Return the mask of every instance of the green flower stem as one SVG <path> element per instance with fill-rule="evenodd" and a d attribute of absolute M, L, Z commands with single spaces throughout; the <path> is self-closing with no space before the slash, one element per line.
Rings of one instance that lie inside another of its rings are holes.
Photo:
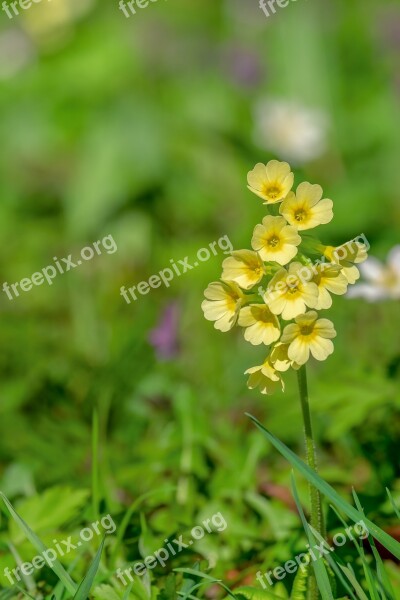
<path fill-rule="evenodd" d="M 298 377 L 298 382 L 304 427 L 307 464 L 313 471 L 317 472 L 317 465 L 316 450 L 313 435 L 309 402 L 307 378 L 306 366 L 304 365 L 297 371 Z M 321 496 L 318 490 L 310 484 L 309 488 L 311 508 L 310 523 L 315 530 L 323 537 L 325 536 L 321 503 Z M 309 596 L 312 600 L 320 598 L 315 577 L 313 575 L 310 579 Z"/>

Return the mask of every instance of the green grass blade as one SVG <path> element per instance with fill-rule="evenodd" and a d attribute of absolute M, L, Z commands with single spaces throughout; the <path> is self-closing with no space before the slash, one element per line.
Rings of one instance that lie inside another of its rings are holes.
<path fill-rule="evenodd" d="M 352 570 L 348 567 L 350 566 L 349 564 L 347 567 L 341 566 L 341 568 L 353 586 L 360 600 L 369 600 L 368 598 L 357 581 Z"/>
<path fill-rule="evenodd" d="M 357 599 L 344 576 L 342 572 L 340 567 L 344 564 L 342 560 L 336 555 L 334 560 L 333 554 L 326 555 L 326 559 L 335 575 L 342 585 L 352 600 L 357 600 Z M 312 529 L 315 536 L 320 543 L 324 541 L 322 537 L 316 531 Z"/>
<path fill-rule="evenodd" d="M 198 589 L 206 583 L 203 581 L 201 581 L 201 582 L 194 585 L 187 591 L 185 592 L 178 592 L 178 593 L 182 598 L 182 600 L 188 600 L 194 596 L 190 595 L 197 589 Z"/>
<path fill-rule="evenodd" d="M 111 568 L 115 567 L 118 551 L 122 543 L 123 537 L 128 526 L 131 518 L 134 513 L 143 501 L 162 492 L 167 492 L 176 490 L 176 486 L 167 486 L 162 488 L 161 488 L 147 492 L 138 497 L 129 507 L 126 512 L 118 528 L 117 532 L 116 539 L 112 552 L 111 551 L 110 564 Z"/>
<path fill-rule="evenodd" d="M 20 593 L 21 593 L 26 597 L 32 599 L 30 600 L 35 600 L 35 597 L 30 594 L 25 590 L 19 586 L 18 585 L 16 586 Z"/>
<path fill-rule="evenodd" d="M 89 594 L 99 567 L 103 549 L 104 548 L 105 538 L 103 538 L 99 548 L 91 564 L 87 573 L 81 583 L 75 595 L 73 600 L 87 600 Z"/>
<path fill-rule="evenodd" d="M 385 567 L 372 537 L 368 535 L 368 541 L 374 556 L 376 562 L 378 579 L 384 591 L 385 595 L 389 596 L 389 600 L 394 600 L 395 596 L 391 583 L 387 575 Z M 358 509 L 363 515 L 365 514 L 358 497 L 354 489 L 353 490 L 353 497 L 355 501 L 356 505 Z"/>
<path fill-rule="evenodd" d="M 331 567 L 340 581 L 342 585 L 353 600 L 357 600 L 353 592 L 350 588 L 348 582 L 344 577 L 343 572 L 343 567 L 346 568 L 346 566 L 342 560 L 336 555 L 334 560 L 332 555 L 328 555 L 328 560 Z M 337 510 L 333 505 L 330 505 L 331 508 L 335 513 L 345 528 L 347 527 L 347 523 L 343 520 L 341 516 Z M 357 551 L 359 551 L 359 549 L 355 543 Z"/>
<path fill-rule="evenodd" d="M 33 593 L 36 592 L 36 583 L 32 575 L 26 575 L 21 571 L 21 576 L 23 580 L 28 591 Z M 17 550 L 13 544 L 9 543 L 8 545 L 13 556 L 18 566 L 21 567 L 23 561 L 20 556 Z"/>
<path fill-rule="evenodd" d="M 28 525 L 17 513 L 10 502 L 4 494 L 0 491 L 0 496 L 14 520 L 24 532 L 26 536 L 39 553 L 42 554 L 48 549 L 36 534 L 32 531 Z M 56 560 L 51 568 L 72 596 L 76 591 L 76 585 L 73 581 L 70 576 L 58 560 Z"/>
<path fill-rule="evenodd" d="M 128 600 L 129 598 L 129 596 L 133 586 L 133 583 L 130 583 L 126 591 L 125 592 L 123 597 L 122 600 Z"/>
<path fill-rule="evenodd" d="M 393 498 L 389 489 L 387 488 L 386 487 L 386 491 L 387 493 L 389 498 L 395 513 L 398 518 L 400 519 L 400 512 Z"/>
<path fill-rule="evenodd" d="M 52 600 L 62 600 L 64 597 L 65 587 L 62 581 L 59 581 L 55 587 L 54 587 Z M 81 559 L 81 555 L 77 555 L 68 567 L 68 571 L 67 569 L 68 574 L 71 574 L 77 565 L 80 559 Z"/>
<path fill-rule="evenodd" d="M 312 564 L 319 589 L 323 600 L 334 600 L 328 574 L 322 557 L 319 557 L 315 562 L 313 559 Z M 292 488 L 293 494 L 296 504 L 310 547 L 314 546 L 316 542 L 316 539 L 305 517 L 299 498 L 293 472 L 292 471 L 291 478 Z"/>
<path fill-rule="evenodd" d="M 284 444 L 264 427 L 257 419 L 250 414 L 246 413 L 260 430 L 263 434 L 290 463 L 295 468 L 313 485 L 325 496 L 351 519 L 356 523 L 361 520 L 363 520 L 371 535 L 377 540 L 398 559 L 400 559 L 400 543 L 398 542 L 367 518 L 355 508 L 347 502 L 343 500 L 335 490 L 317 474 L 312 470 L 293 452 Z"/>
<path fill-rule="evenodd" d="M 100 514 L 99 515 L 100 499 L 100 487 L 99 483 L 100 479 L 99 462 L 99 419 L 96 407 L 93 411 L 92 428 L 92 502 L 94 519 L 99 520 Z"/>
<path fill-rule="evenodd" d="M 353 537 L 353 543 L 360 557 L 364 572 L 366 580 L 371 596 L 371 600 L 388 600 L 385 598 L 381 599 L 378 593 L 378 588 L 380 587 L 376 579 L 375 575 L 372 571 L 366 559 L 362 544 L 360 546 Z M 345 529 L 349 526 L 347 524 L 344 520 L 334 506 L 330 506 L 335 513 Z"/>
<path fill-rule="evenodd" d="M 231 597 L 237 600 L 236 596 L 232 593 L 230 589 L 220 580 L 216 579 L 213 577 L 196 570 L 187 568 L 175 568 L 174 571 L 199 577 L 216 584 L 223 588 L 227 593 Z"/>

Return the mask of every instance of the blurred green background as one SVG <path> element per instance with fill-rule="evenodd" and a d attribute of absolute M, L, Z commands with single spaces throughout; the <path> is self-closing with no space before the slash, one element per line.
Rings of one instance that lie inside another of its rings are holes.
<path fill-rule="evenodd" d="M 102 496 L 114 512 L 139 495 L 165 483 L 177 486 L 166 507 L 155 514 L 169 523 L 193 523 L 194 515 L 222 506 L 232 518 L 231 538 L 221 557 L 242 572 L 269 539 L 271 557 L 287 556 L 290 530 L 300 525 L 282 500 L 288 495 L 290 468 L 256 433 L 243 412 L 254 413 L 283 441 L 302 454 L 302 430 L 294 376 L 287 377 L 287 393 L 266 398 L 247 390 L 244 371 L 264 359 L 262 347 L 248 347 L 239 330 L 223 336 L 204 320 L 200 306 L 207 283 L 220 277 L 223 253 L 129 305 L 120 297 L 120 286 L 132 286 L 169 266 L 170 259 L 194 258 L 198 249 L 227 234 L 236 249 L 249 247 L 253 228 L 266 213 L 261 202 L 246 189 L 246 174 L 257 163 L 276 158 L 292 162 L 296 184 L 304 180 L 323 185 L 325 196 L 334 199 L 334 221 L 318 230 L 325 244 L 339 244 L 363 232 L 369 240 L 372 254 L 382 258 L 399 240 L 400 209 L 399 128 L 400 76 L 400 2 L 362 0 L 297 0 L 267 18 L 255 0 L 159 0 L 126 19 L 116 0 L 44 0 L 14 18 L 0 17 L 0 58 L 1 282 L 14 283 L 53 263 L 53 257 L 77 256 L 82 248 L 111 233 L 119 251 L 99 257 L 11 301 L 0 292 L 1 338 L 0 465 L 1 487 L 13 500 L 56 485 L 91 488 L 91 418 L 95 406 L 100 414 Z M 346 497 L 355 485 L 371 515 L 384 527 L 392 524 L 383 487 L 388 486 L 399 496 L 400 373 L 399 304 L 390 301 L 376 304 L 336 297 L 330 316 L 338 331 L 334 354 L 327 362 L 310 367 L 311 400 L 320 448 L 321 474 Z M 149 340 L 150 332 L 161 323 L 172 346 L 167 359 Z"/>

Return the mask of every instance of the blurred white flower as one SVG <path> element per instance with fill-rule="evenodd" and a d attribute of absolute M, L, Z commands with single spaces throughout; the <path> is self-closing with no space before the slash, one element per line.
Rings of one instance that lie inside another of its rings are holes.
<path fill-rule="evenodd" d="M 17 28 L 14 27 L 4 30 L 0 34 L 0 79 L 7 79 L 14 76 L 32 62 L 35 58 L 35 52 L 31 42 L 25 34 Z"/>
<path fill-rule="evenodd" d="M 303 164 L 311 161 L 322 155 L 327 147 L 327 139 L 329 127 L 329 117 L 323 110 L 306 107 L 294 101 L 275 99 L 261 99 L 256 105 L 254 112 L 255 124 L 254 137 L 257 145 L 275 154 L 278 158 L 283 159 L 295 164 Z"/>
<path fill-rule="evenodd" d="M 400 299 L 400 245 L 396 245 L 389 253 L 386 265 L 374 257 L 370 257 L 362 264 L 358 266 L 366 282 L 355 285 L 349 291 L 347 296 L 351 298 L 361 297 L 371 302 L 387 299 Z"/>

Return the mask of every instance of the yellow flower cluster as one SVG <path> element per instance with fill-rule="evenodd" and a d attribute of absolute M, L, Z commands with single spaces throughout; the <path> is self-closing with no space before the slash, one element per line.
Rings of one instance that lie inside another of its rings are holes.
<path fill-rule="evenodd" d="M 323 191 L 320 186 L 302 182 L 293 193 L 294 176 L 288 163 L 272 160 L 266 165 L 258 163 L 248 175 L 248 188 L 263 200 L 268 212 L 260 224 L 256 225 L 251 241 L 252 250 L 237 250 L 224 260 L 221 280 L 210 284 L 206 290 L 202 307 L 206 320 L 213 321 L 216 329 L 225 332 L 237 325 L 243 328 L 245 339 L 252 344 L 270 346 L 268 355 L 262 365 L 250 368 L 246 372 L 249 376 L 248 385 L 251 389 L 259 387 L 263 394 L 272 394 L 277 387 L 285 388 L 281 373 L 291 368 L 297 369 L 308 361 L 311 355 L 319 361 L 325 360 L 334 350 L 332 339 L 337 335 L 331 320 L 319 318 L 317 311 L 330 308 L 332 304 L 331 294 L 344 295 L 349 285 L 356 282 L 360 275 L 356 265 L 367 259 L 367 246 L 364 241 L 352 240 L 338 247 L 326 246 L 308 234 L 302 238 L 300 233 L 330 222 L 333 217 L 333 201 L 323 198 Z"/>

